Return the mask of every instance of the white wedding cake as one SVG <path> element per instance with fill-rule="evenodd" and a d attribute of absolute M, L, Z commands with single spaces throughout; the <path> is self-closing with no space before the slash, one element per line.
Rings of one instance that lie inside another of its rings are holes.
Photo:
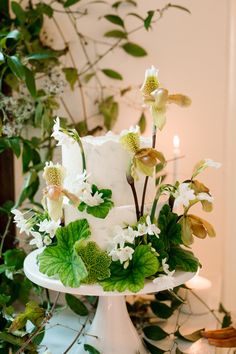
<path fill-rule="evenodd" d="M 96 185 L 100 188 L 109 188 L 112 192 L 112 199 L 114 206 L 104 220 L 88 214 L 86 211 L 81 212 L 72 205 L 65 206 L 64 211 L 64 216 L 66 225 L 72 221 L 83 218 L 88 220 L 91 230 L 91 240 L 95 241 L 101 248 L 106 249 L 114 233 L 114 228 L 118 225 L 122 227 L 135 224 L 137 220 L 133 197 L 131 189 L 127 181 L 126 174 L 130 164 L 130 154 L 125 150 L 120 141 L 121 135 L 115 135 L 111 133 L 107 133 L 106 135 L 97 137 L 92 136 L 88 136 L 81 138 L 85 155 L 86 165 L 86 171 L 88 175 L 88 182 Z M 83 173 L 83 168 L 81 150 L 78 144 L 68 145 L 62 146 L 62 164 L 65 168 L 67 176 L 64 183 L 65 188 L 76 193 L 77 177 Z M 155 179 L 150 177 L 145 198 L 147 209 L 152 202 L 155 196 Z M 145 175 L 141 174 L 135 184 L 138 200 L 141 202 L 145 177 Z M 147 137 L 140 137 L 140 147 L 151 147 L 151 138 Z M 73 185 L 76 185 L 73 191 Z"/>

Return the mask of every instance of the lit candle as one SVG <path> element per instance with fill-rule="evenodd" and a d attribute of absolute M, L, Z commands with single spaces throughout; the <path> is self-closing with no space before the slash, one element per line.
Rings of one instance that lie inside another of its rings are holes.
<path fill-rule="evenodd" d="M 192 290 L 192 292 L 188 290 L 187 289 L 187 294 L 186 298 L 187 302 L 185 305 L 183 305 L 182 311 L 186 313 L 197 314 L 204 314 L 208 312 L 209 311 L 207 308 L 201 301 L 202 300 L 205 304 L 211 308 L 211 301 L 212 303 L 211 292 L 212 285 L 211 281 L 206 278 L 205 278 L 201 276 L 197 275 L 192 278 L 192 279 L 188 281 L 185 285 Z M 200 298 L 201 300 L 198 299 Z"/>
<path fill-rule="evenodd" d="M 173 140 L 173 152 L 174 156 L 173 167 L 173 183 L 175 183 L 177 181 L 178 177 L 178 159 L 180 155 L 180 139 L 178 135 L 174 135 Z"/>

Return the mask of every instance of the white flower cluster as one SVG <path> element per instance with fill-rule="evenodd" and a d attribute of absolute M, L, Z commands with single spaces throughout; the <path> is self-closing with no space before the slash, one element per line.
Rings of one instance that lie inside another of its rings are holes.
<path fill-rule="evenodd" d="M 166 257 L 165 259 L 162 259 L 162 268 L 165 274 L 161 274 L 156 278 L 153 281 L 153 283 L 158 283 L 159 285 L 163 285 L 163 288 L 172 289 L 173 289 L 175 285 L 173 276 L 175 272 L 175 270 L 171 271 L 169 269 L 169 264 L 166 263 L 167 261 Z"/>
<path fill-rule="evenodd" d="M 178 208 L 180 206 L 188 207 L 189 206 L 191 201 L 196 200 L 203 201 L 207 201 L 211 203 L 213 202 L 213 197 L 208 194 L 203 192 L 196 195 L 194 191 L 191 187 L 191 183 L 188 183 L 184 182 L 186 183 L 181 183 L 178 187 L 178 188 L 173 195 L 175 199 L 174 204 L 174 208 Z"/>
<path fill-rule="evenodd" d="M 35 221 L 32 217 L 28 219 L 25 219 L 23 213 L 16 209 L 12 210 L 12 214 L 14 214 L 14 223 L 15 221 L 17 227 L 20 229 L 20 233 L 21 233 L 25 232 L 29 237 L 29 235 L 33 236 L 33 239 L 28 243 L 31 245 L 36 245 L 37 248 L 42 248 L 45 244 L 46 246 L 52 243 L 52 239 L 53 239 L 56 233 L 56 231 L 60 226 L 60 219 L 56 222 L 52 220 L 49 220 L 45 219 L 41 221 Z"/>
<path fill-rule="evenodd" d="M 135 249 L 125 244 L 134 244 L 136 237 L 147 235 L 154 235 L 159 238 L 160 229 L 156 225 L 151 223 L 149 214 L 146 218 L 145 223 L 141 224 L 138 224 L 137 230 L 134 230 L 132 227 L 128 226 L 129 227 L 124 229 L 120 226 L 115 226 L 115 235 L 112 240 L 112 242 L 109 247 L 109 254 L 112 258 L 113 261 L 119 261 L 122 265 L 124 262 L 124 269 L 129 265 L 129 260 L 131 260 Z"/>
<path fill-rule="evenodd" d="M 88 178 L 90 177 L 90 174 L 87 174 L 86 170 L 81 174 L 77 175 L 76 178 L 68 182 L 67 180 L 68 185 L 70 185 L 70 191 L 76 195 L 80 200 L 81 201 L 85 203 L 89 206 L 96 206 L 101 204 L 105 201 L 102 197 L 102 193 L 96 192 L 93 195 L 92 190 L 92 184 L 88 182 Z"/>

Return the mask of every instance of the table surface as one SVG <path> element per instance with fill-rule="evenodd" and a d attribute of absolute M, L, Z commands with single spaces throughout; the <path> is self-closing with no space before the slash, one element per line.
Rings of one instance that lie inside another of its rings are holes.
<path fill-rule="evenodd" d="M 116 291 L 114 292 L 104 292 L 102 287 L 99 285 L 82 285 L 78 288 L 74 288 L 66 287 L 62 284 L 60 280 L 55 278 L 51 278 L 41 273 L 38 266 L 37 261 L 37 255 L 43 251 L 39 249 L 32 252 L 27 256 L 24 262 L 24 271 L 26 276 L 33 282 L 45 288 L 56 291 L 66 293 L 82 295 L 109 296 L 134 295 L 129 291 L 125 291 L 121 293 Z M 166 285 L 164 281 L 160 277 L 156 283 L 149 281 L 146 282 L 144 288 L 137 293 L 134 294 L 138 295 L 152 293 L 161 291 L 166 289 Z M 190 272 L 176 271 L 174 274 L 174 286 L 178 286 L 184 283 L 194 277 L 195 273 Z"/>

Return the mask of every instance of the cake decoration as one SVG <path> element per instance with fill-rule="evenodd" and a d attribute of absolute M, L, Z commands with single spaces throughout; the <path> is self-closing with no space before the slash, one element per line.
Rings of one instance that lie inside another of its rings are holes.
<path fill-rule="evenodd" d="M 213 198 L 208 187 L 197 179 L 198 175 L 208 167 L 219 168 L 220 164 L 210 159 L 204 159 L 196 165 L 190 178 L 182 182 L 177 181 L 173 184 L 164 183 L 163 171 L 167 163 L 163 153 L 156 149 L 156 142 L 157 129 L 162 130 L 166 122 L 166 111 L 169 104 L 174 103 L 185 108 L 191 101 L 187 96 L 180 94 L 169 94 L 168 90 L 159 85 L 158 70 L 153 66 L 145 72 L 145 80 L 141 90 L 144 102 L 150 109 L 153 119 L 153 134 L 151 139 L 142 137 L 138 126 L 122 131 L 118 136 L 112 133 L 101 136 L 88 136 L 81 138 L 75 129 L 68 129 L 60 126 L 60 118 L 55 119 L 52 137 L 58 141 L 57 145 L 62 146 L 62 164 L 46 163 L 43 176 L 46 184 L 43 200 L 44 212 L 36 209 L 27 212 L 28 218 L 18 210 L 13 211 L 15 221 L 21 232 L 25 232 L 32 237 L 30 244 L 43 249 L 38 258 L 39 271 L 48 276 L 58 277 L 65 286 L 78 287 L 82 284 L 100 284 L 105 291 L 126 291 L 137 292 L 144 287 L 145 282 L 150 281 L 156 282 L 161 280 L 169 289 L 173 288 L 173 276 L 176 270 L 195 272 L 202 265 L 189 248 L 195 238 L 215 237 L 215 230 L 209 222 L 189 212 L 193 206 L 200 203 L 204 211 L 209 212 L 213 207 Z"/>

